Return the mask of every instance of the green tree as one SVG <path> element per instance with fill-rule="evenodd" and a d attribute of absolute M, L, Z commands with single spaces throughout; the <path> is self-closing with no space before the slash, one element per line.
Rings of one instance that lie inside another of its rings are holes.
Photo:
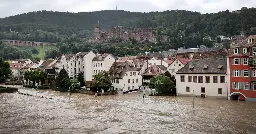
<path fill-rule="evenodd" d="M 171 95 L 173 91 L 174 86 L 174 82 L 171 81 L 169 77 L 161 75 L 157 76 L 156 76 L 150 79 L 149 87 L 152 88 L 154 88 L 156 91 L 158 96 L 159 95 Z"/>
<path fill-rule="evenodd" d="M 112 86 L 112 84 L 110 78 L 109 73 L 105 71 L 99 73 L 95 75 L 94 74 L 94 78 L 92 82 L 92 86 L 95 90 L 96 88 L 96 91 L 101 91 L 102 88 L 104 91 L 108 91 Z"/>
<path fill-rule="evenodd" d="M 3 58 L 0 57 L 0 83 L 5 82 L 9 77 L 10 79 L 10 76 L 12 72 L 11 72 L 9 63 L 4 61 Z"/>
<path fill-rule="evenodd" d="M 81 87 L 85 86 L 84 75 L 84 73 L 82 71 L 80 74 L 79 72 L 77 79 L 80 83 L 80 87 Z"/>
<path fill-rule="evenodd" d="M 56 79 L 56 83 L 57 89 L 58 90 L 62 92 L 67 92 L 69 89 L 71 85 L 69 77 L 67 71 L 65 69 L 61 69 L 60 73 L 59 74 Z"/>
<path fill-rule="evenodd" d="M 172 89 L 172 94 L 175 94 L 176 96 L 176 81 L 175 76 L 170 74 L 169 71 L 167 71 L 162 75 L 169 77 L 173 84 L 170 88 Z"/>
<path fill-rule="evenodd" d="M 35 48 L 34 48 L 31 50 L 32 54 L 38 54 L 39 53 L 37 49 Z"/>
<path fill-rule="evenodd" d="M 47 79 L 47 74 L 45 72 L 41 71 L 40 70 L 39 77 L 40 82 L 41 80 L 41 85 L 44 85 Z"/>

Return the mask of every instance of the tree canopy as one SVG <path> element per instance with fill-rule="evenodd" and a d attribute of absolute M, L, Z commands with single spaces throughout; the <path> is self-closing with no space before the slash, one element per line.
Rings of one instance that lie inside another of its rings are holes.
<path fill-rule="evenodd" d="M 71 84 L 67 71 L 65 69 L 61 69 L 61 70 L 56 79 L 56 83 L 57 89 L 58 90 L 62 92 L 67 92 L 69 89 L 71 85 Z"/>
<path fill-rule="evenodd" d="M 11 72 L 9 63 L 4 61 L 3 58 L 0 57 L 0 83 L 2 83 L 6 81 L 10 76 L 12 72 Z"/>
<path fill-rule="evenodd" d="M 168 76 L 160 75 L 158 76 L 156 76 L 150 79 L 149 87 L 155 89 L 157 93 L 157 95 L 171 95 L 173 94 L 173 90 L 175 90 L 175 83 L 172 81 L 171 80 Z"/>
<path fill-rule="evenodd" d="M 112 86 L 112 84 L 110 78 L 109 73 L 105 71 L 99 73 L 95 75 L 94 74 L 94 78 L 92 82 L 92 87 L 97 91 L 101 91 L 102 88 L 104 91 L 108 91 Z"/>

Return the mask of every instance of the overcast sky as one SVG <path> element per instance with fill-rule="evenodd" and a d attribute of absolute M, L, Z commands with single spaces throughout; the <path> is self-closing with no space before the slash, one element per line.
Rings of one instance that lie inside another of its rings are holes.
<path fill-rule="evenodd" d="M 256 0 L 0 0 L 0 18 L 23 13 L 34 11 L 45 10 L 62 11 L 77 12 L 82 12 L 104 10 L 111 10 L 115 9 L 117 4 L 119 10 L 124 10 L 140 12 L 160 11 L 169 10 L 174 10 L 178 9 L 183 10 L 197 11 L 203 13 L 209 13 L 221 11 L 228 9 L 232 11 L 239 9 L 242 7 L 256 7 Z"/>

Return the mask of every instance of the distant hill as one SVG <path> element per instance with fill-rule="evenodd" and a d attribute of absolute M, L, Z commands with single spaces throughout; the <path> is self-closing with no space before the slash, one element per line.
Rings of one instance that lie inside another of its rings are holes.
<path fill-rule="evenodd" d="M 153 28 L 158 30 L 158 34 L 168 35 L 170 38 L 170 43 L 178 44 L 176 47 L 184 45 L 186 46 L 186 42 L 181 42 L 184 40 L 190 40 L 196 44 L 200 45 L 197 40 L 207 36 L 215 37 L 218 35 L 230 36 L 239 34 L 243 32 L 246 34 L 256 34 L 256 8 L 242 8 L 243 9 L 234 12 L 224 11 L 218 13 L 204 14 L 197 12 L 186 11 L 180 10 L 176 10 L 161 12 L 140 13 L 134 12 L 109 10 L 103 11 L 74 13 L 64 12 L 42 11 L 33 12 L 12 16 L 6 18 L 0 19 L 0 39 L 26 40 L 44 42 L 58 42 L 67 37 L 88 38 L 92 33 L 94 25 L 99 22 L 101 27 L 104 29 L 110 28 L 111 26 L 120 25 L 126 28 L 140 27 L 143 28 Z"/>

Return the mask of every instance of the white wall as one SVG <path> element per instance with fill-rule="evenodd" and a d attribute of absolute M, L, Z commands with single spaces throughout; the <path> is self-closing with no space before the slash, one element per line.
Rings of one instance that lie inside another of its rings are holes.
<path fill-rule="evenodd" d="M 19 77 L 20 75 L 20 70 L 17 68 L 13 68 L 15 69 L 11 69 L 12 73 L 12 76 L 15 77 Z"/>
<path fill-rule="evenodd" d="M 167 72 L 168 70 L 171 75 L 176 75 L 176 72 L 180 69 L 184 67 L 184 65 L 177 59 L 167 68 Z"/>
<path fill-rule="evenodd" d="M 123 78 L 124 79 L 119 79 L 119 83 L 116 83 L 116 79 L 115 82 L 112 83 L 115 89 L 119 89 L 117 90 L 123 89 L 123 91 L 127 91 L 129 88 L 129 86 L 131 91 L 133 86 L 135 90 L 136 89 L 139 89 L 140 86 L 142 86 L 142 76 L 140 75 L 140 71 L 127 71 Z M 128 83 L 128 79 L 130 79 L 130 83 Z M 138 82 L 136 82 L 136 79 L 138 79 Z M 130 74 L 131 72 L 132 74 L 132 75 Z"/>
<path fill-rule="evenodd" d="M 153 58 L 149 60 L 148 59 L 148 64 L 149 66 L 154 65 L 161 65 L 161 61 L 162 63 L 162 65 L 165 65 L 163 66 L 168 67 L 168 62 L 167 64 L 164 60 L 160 61 L 162 60 L 158 60 Z"/>
<path fill-rule="evenodd" d="M 180 76 L 184 74 L 176 74 L 176 83 L 177 95 L 183 95 L 192 96 L 193 94 L 193 89 L 194 91 L 194 95 L 199 96 L 201 96 L 201 87 L 205 87 L 205 94 L 207 98 L 207 96 L 220 97 L 227 97 L 227 92 L 228 87 L 227 82 L 227 75 L 213 74 L 185 74 L 185 82 L 181 82 L 181 78 Z M 203 83 L 198 83 L 198 76 L 203 76 Z M 210 76 L 210 83 L 205 83 L 205 76 Z M 218 76 L 218 83 L 213 83 L 213 76 Z M 220 83 L 220 76 L 225 76 L 225 83 Z M 197 76 L 197 83 L 194 83 L 193 80 L 193 76 Z M 188 76 L 192 76 L 192 82 L 188 82 Z M 218 94 L 218 88 L 222 88 L 222 94 Z M 186 87 L 188 87 L 190 88 L 190 92 L 186 92 Z"/>
<path fill-rule="evenodd" d="M 95 75 L 100 72 L 106 71 L 110 71 L 109 70 L 114 62 L 115 62 L 115 58 L 111 55 L 107 55 L 109 56 L 105 57 L 104 61 L 95 61 L 91 62 L 93 63 L 93 75 Z"/>
<path fill-rule="evenodd" d="M 93 65 L 92 61 L 95 56 L 96 58 L 96 56 L 92 51 L 88 53 L 84 58 L 84 77 L 85 81 L 92 81 L 93 71 Z"/>

